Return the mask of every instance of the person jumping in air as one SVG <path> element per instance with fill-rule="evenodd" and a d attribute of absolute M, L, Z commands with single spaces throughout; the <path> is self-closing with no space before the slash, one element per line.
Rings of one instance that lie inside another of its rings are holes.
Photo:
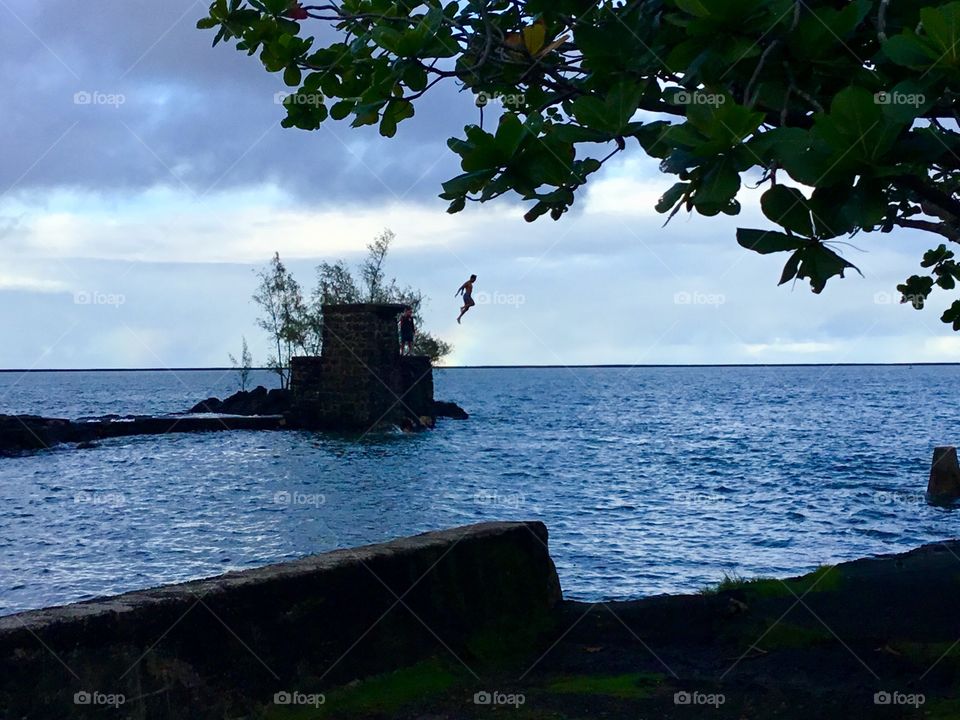
<path fill-rule="evenodd" d="M 458 290 L 455 297 L 462 293 L 463 297 L 463 307 L 461 308 L 461 312 L 457 319 L 458 324 L 460 324 L 462 318 L 467 311 L 476 304 L 472 297 L 473 286 L 478 277 L 475 274 L 470 276 L 470 279 L 463 284 Z"/>

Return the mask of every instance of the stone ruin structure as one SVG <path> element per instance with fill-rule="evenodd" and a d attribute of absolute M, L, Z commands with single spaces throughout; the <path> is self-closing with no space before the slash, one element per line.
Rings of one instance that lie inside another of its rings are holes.
<path fill-rule="evenodd" d="M 292 418 L 297 426 L 314 429 L 367 429 L 380 424 L 430 424 L 434 415 L 433 378 L 430 358 L 423 356 L 401 356 L 398 332 L 398 317 L 406 307 L 399 304 L 340 304 L 323 306 L 323 344 L 321 357 L 293 357 L 291 365 Z"/>

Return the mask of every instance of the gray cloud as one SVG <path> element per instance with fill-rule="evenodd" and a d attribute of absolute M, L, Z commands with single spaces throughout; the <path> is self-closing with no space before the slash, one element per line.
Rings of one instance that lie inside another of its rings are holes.
<path fill-rule="evenodd" d="M 0 171 L 0 191 L 69 186 L 101 190 L 146 188 L 157 184 L 186 185 L 195 193 L 272 181 L 310 202 L 365 196 L 372 202 L 387 198 L 436 196 L 440 182 L 458 171 L 444 141 L 475 119 L 475 108 L 452 87 L 438 87 L 418 108 L 419 116 L 404 124 L 394 141 L 381 139 L 374 128 L 351 129 L 344 123 L 331 123 L 314 133 L 279 128 L 284 112 L 275 102 L 275 93 L 284 89 L 279 77 L 266 74 L 256 58 L 249 58 L 228 46 L 210 47 L 212 34 L 194 29 L 195 20 L 203 15 L 204 3 L 113 0 L 93 5 L 55 0 L 42 3 L 18 0 L 0 8 L 0 38 L 7 60 L 0 68 L 9 115 L 0 133 L 7 157 Z M 75 104 L 75 93 L 90 93 L 90 105 Z"/>

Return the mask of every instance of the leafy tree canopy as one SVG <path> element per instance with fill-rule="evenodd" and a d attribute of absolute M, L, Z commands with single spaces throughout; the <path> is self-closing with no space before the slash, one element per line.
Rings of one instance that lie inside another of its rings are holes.
<path fill-rule="evenodd" d="M 737 242 L 754 252 L 787 254 L 781 283 L 803 278 L 819 294 L 829 279 L 854 267 L 837 251 L 837 239 L 863 232 L 889 232 L 898 227 L 918 229 L 960 242 L 960 139 L 956 114 L 960 85 L 960 3 L 925 0 L 581 0 L 346 0 L 305 5 L 287 0 L 216 0 L 198 27 L 217 30 L 215 41 L 228 40 L 281 76 L 292 91 L 285 101 L 284 126 L 313 130 L 326 120 L 351 118 L 354 126 L 377 125 L 382 136 L 393 137 L 400 123 L 414 115 L 416 101 L 441 81 L 456 83 L 482 106 L 497 103 L 500 113 L 496 129 L 472 124 L 448 145 L 460 158 L 463 172 L 442 186 L 452 212 L 512 193 L 529 202 L 528 221 L 548 214 L 557 220 L 573 205 L 577 190 L 612 157 L 637 147 L 660 162 L 661 171 L 678 177 L 656 208 L 670 217 L 682 209 L 708 216 L 739 213 L 738 194 L 746 177 L 763 188 L 762 212 L 778 229 L 740 229 Z M 923 256 L 923 272 L 898 287 L 906 300 L 921 308 L 934 287 L 952 290 L 960 276 L 952 251 L 943 244 Z M 942 318 L 960 331 L 960 300 Z"/>
<path fill-rule="evenodd" d="M 302 287 L 276 252 L 267 267 L 257 272 L 259 284 L 253 298 L 262 313 L 256 322 L 270 337 L 274 349 L 266 367 L 278 374 L 282 387 L 287 387 L 290 379 L 290 360 L 296 355 L 318 355 L 322 353 L 323 333 L 323 306 L 329 304 L 364 303 L 385 303 L 406 305 L 413 309 L 416 329 L 413 354 L 429 356 L 436 363 L 451 353 L 453 349 L 449 343 L 422 329 L 423 321 L 421 314 L 426 298 L 421 291 L 409 286 L 400 286 L 396 279 L 388 278 L 385 271 L 385 262 L 395 235 L 389 228 L 377 236 L 367 247 L 367 253 L 355 273 L 345 261 L 325 262 L 316 267 L 317 282 L 309 300 L 305 300 Z M 244 367 L 252 364 L 244 338 L 241 364 L 231 357 L 234 366 Z"/>

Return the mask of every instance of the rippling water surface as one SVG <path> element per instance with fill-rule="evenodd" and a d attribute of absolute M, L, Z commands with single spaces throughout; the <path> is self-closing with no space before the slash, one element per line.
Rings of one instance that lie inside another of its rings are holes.
<path fill-rule="evenodd" d="M 726 573 L 794 575 L 822 563 L 893 551 L 959 535 L 955 510 L 928 505 L 922 498 L 933 445 L 960 441 L 960 413 L 955 394 L 960 367 L 893 367 L 548 369 L 444 370 L 436 372 L 437 397 L 459 401 L 473 416 L 466 422 L 443 420 L 436 431 L 414 436 L 380 434 L 361 438 L 301 433 L 223 433 L 115 439 L 90 450 L 62 448 L 0 462 L 0 614 L 179 581 L 424 531 L 492 519 L 539 519 L 545 521 L 567 598 L 610 599 L 698 589 Z M 232 390 L 233 378 L 218 371 L 182 372 L 0 374 L 0 411 L 62 416 L 176 412 L 211 394 L 223 396 Z"/>

